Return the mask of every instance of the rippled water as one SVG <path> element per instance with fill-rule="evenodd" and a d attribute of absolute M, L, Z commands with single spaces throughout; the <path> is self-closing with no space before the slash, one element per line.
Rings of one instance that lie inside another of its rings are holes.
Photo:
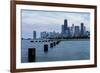
<path fill-rule="evenodd" d="M 40 62 L 55 61 L 61 61 L 76 60 L 86 60 L 90 58 L 90 41 L 88 40 L 81 40 L 77 41 L 73 40 L 67 41 L 62 41 L 57 45 L 52 48 L 49 47 L 48 49 L 48 52 L 44 52 L 44 48 L 43 50 L 44 47 L 43 47 L 45 43 L 44 43 L 42 42 L 30 42 L 30 40 L 22 40 L 21 53 L 22 54 L 21 57 L 21 61 L 22 63 L 27 62 L 28 62 L 28 48 L 36 48 L 36 62 Z M 48 44 L 48 46 L 51 44 L 48 42 L 45 44 Z"/>

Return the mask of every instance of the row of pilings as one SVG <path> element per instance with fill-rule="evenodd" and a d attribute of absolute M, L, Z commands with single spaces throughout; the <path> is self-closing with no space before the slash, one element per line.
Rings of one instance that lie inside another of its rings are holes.
<path fill-rule="evenodd" d="M 49 48 L 53 48 L 60 43 L 60 40 L 32 40 L 29 42 L 33 43 L 40 42 L 44 42 L 43 45 L 43 49 L 44 53 L 47 53 L 49 50 Z M 35 47 L 31 48 L 28 48 L 28 62 L 35 62 L 36 60 L 36 49 L 38 48 L 33 48 Z"/>

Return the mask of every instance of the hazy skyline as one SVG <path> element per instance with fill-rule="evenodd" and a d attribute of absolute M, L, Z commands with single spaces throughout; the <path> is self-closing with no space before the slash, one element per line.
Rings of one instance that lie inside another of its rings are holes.
<path fill-rule="evenodd" d="M 29 10 L 21 10 L 21 15 L 22 21 L 21 19 L 22 27 L 22 37 L 25 38 L 32 38 L 33 34 L 33 30 L 37 31 L 37 37 L 41 36 L 40 35 L 40 32 L 47 31 L 47 32 L 51 32 L 55 31 L 60 33 L 61 31 L 61 25 L 65 24 L 64 23 L 64 19 L 67 19 L 68 21 L 68 26 L 72 26 L 72 24 L 80 26 L 80 23 L 83 22 L 86 27 L 86 30 L 89 30 L 90 28 L 90 13 L 84 12 L 71 12 L 55 11 L 45 11 Z"/>

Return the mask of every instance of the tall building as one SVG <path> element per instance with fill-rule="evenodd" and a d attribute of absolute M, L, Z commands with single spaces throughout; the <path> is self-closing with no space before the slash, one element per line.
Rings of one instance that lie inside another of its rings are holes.
<path fill-rule="evenodd" d="M 66 18 L 64 21 L 64 25 L 62 25 L 62 32 L 61 32 L 63 37 L 69 37 L 70 35 L 70 27 L 68 27 L 68 22 Z"/>
<path fill-rule="evenodd" d="M 36 31 L 33 31 L 33 39 L 36 39 Z"/>
<path fill-rule="evenodd" d="M 64 24 L 65 30 L 68 26 L 68 22 L 66 18 L 64 21 Z"/>
<path fill-rule="evenodd" d="M 79 26 L 75 26 L 75 32 L 74 36 L 76 37 L 80 36 L 80 33 Z"/>
<path fill-rule="evenodd" d="M 86 36 L 86 27 L 84 25 L 84 32 L 83 36 Z"/>
<path fill-rule="evenodd" d="M 70 27 L 67 27 L 68 34 L 67 32 L 68 37 L 70 37 L 71 33 L 71 31 Z"/>
<path fill-rule="evenodd" d="M 84 34 L 84 23 L 81 23 L 81 36 L 85 35 Z"/>
<path fill-rule="evenodd" d="M 64 33 L 65 33 L 68 27 L 68 23 L 66 18 L 64 21 Z"/>
<path fill-rule="evenodd" d="M 74 37 L 75 30 L 74 25 L 73 23 L 70 30 L 71 36 L 72 37 Z"/>
<path fill-rule="evenodd" d="M 82 36 L 81 37 L 88 35 L 86 34 L 90 35 L 86 32 L 86 26 L 84 26 L 84 23 L 81 23 L 80 26 L 74 26 L 74 25 L 73 23 L 71 27 L 68 26 L 68 22 L 66 18 L 64 21 L 64 24 L 62 25 L 62 29 L 61 33 L 62 37 L 66 37 L 64 38 L 69 37 L 75 37 L 73 36 L 78 37 Z"/>
<path fill-rule="evenodd" d="M 61 34 L 64 34 L 64 25 L 62 25 L 62 29 Z"/>

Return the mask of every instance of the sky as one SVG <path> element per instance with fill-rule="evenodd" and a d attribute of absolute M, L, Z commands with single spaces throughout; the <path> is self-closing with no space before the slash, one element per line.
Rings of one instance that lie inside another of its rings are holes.
<path fill-rule="evenodd" d="M 60 34 L 61 30 L 61 25 L 65 24 L 64 23 L 64 19 L 67 19 L 68 21 L 68 25 L 69 27 L 72 26 L 73 23 L 75 26 L 80 26 L 80 23 L 83 22 L 86 27 L 86 31 L 87 29 L 89 32 L 90 28 L 90 13 L 86 12 L 73 12 L 57 11 L 50 11 L 34 10 L 26 10 L 22 9 L 21 12 L 21 28 L 22 32 L 21 30 L 22 36 L 24 38 L 32 38 L 33 34 L 32 35 L 33 31 L 36 31 L 37 33 L 37 37 L 40 37 L 40 32 L 46 31 L 47 32 L 54 32 L 52 31 L 59 32 Z"/>

